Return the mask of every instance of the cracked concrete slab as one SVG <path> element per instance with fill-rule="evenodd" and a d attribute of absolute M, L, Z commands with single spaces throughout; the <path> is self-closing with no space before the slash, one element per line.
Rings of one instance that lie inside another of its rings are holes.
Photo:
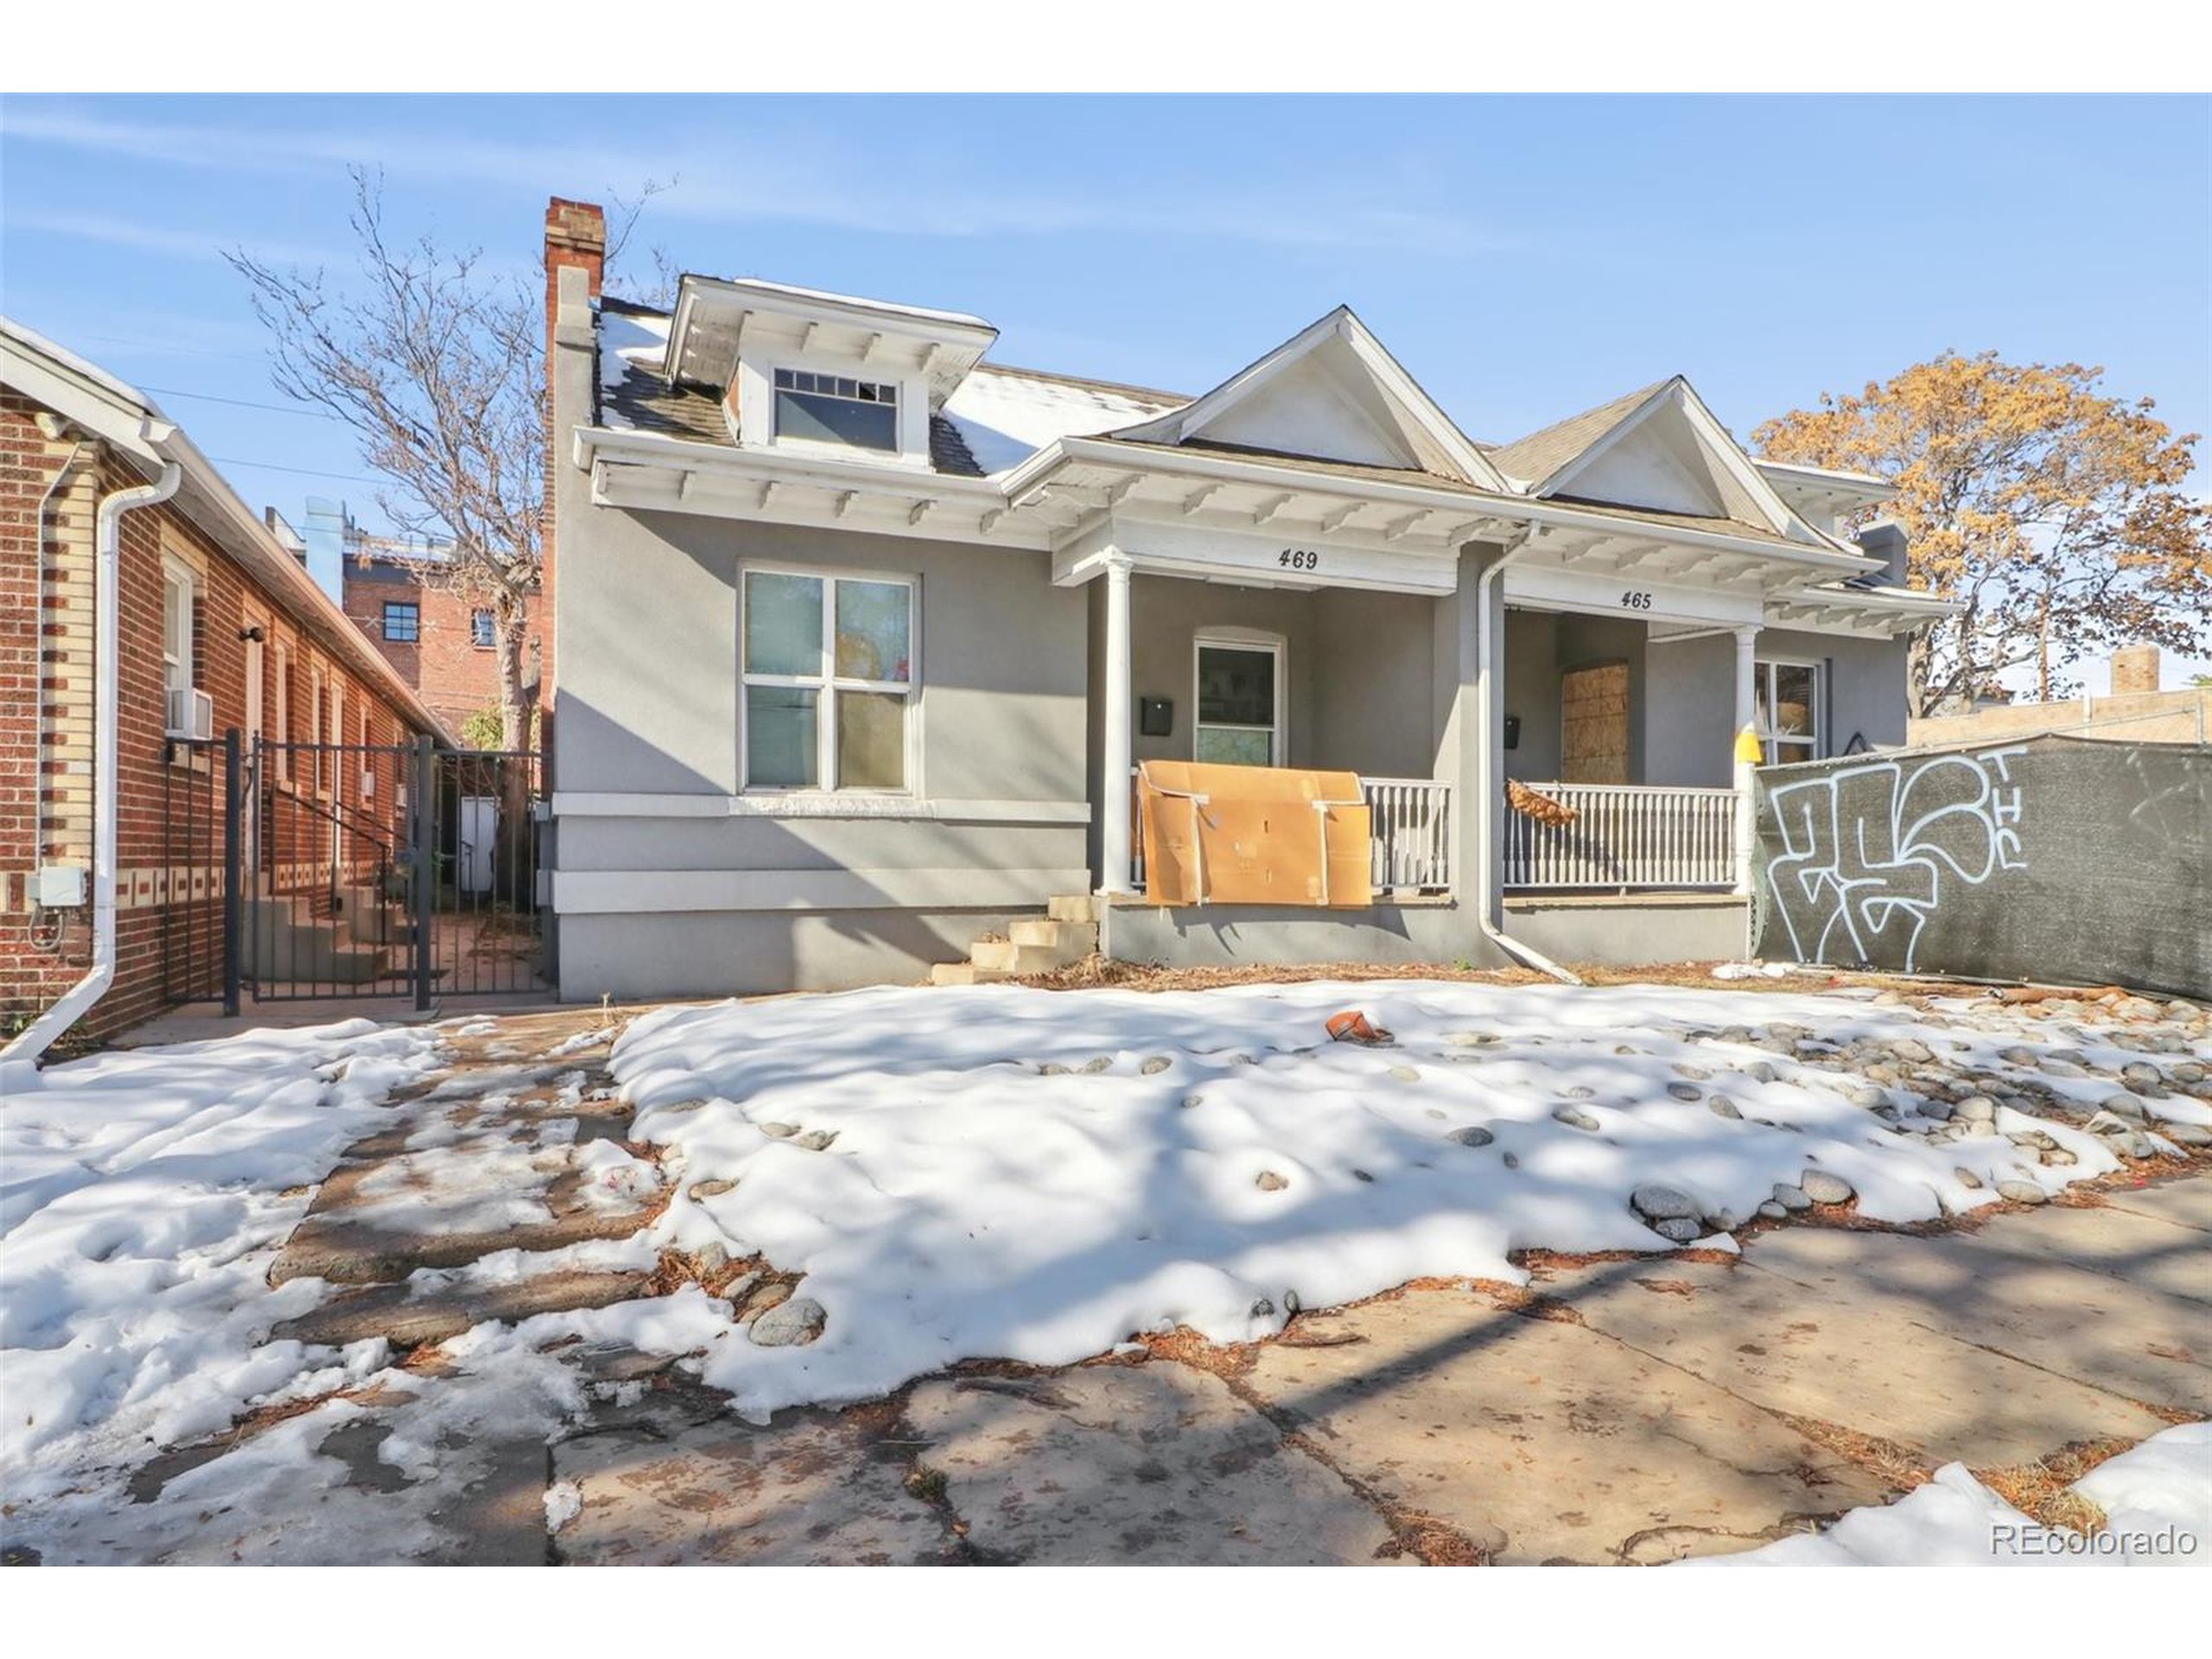
<path fill-rule="evenodd" d="M 1384 1520 L 1326 1466 L 1287 1442 L 1275 1427 L 1216 1376 L 1168 1361 L 1091 1366 L 1033 1377 L 973 1376 L 927 1381 L 915 1388 L 905 1412 L 925 1465 L 944 1476 L 946 1501 L 969 1527 L 969 1541 L 988 1559 L 1041 1564 L 1351 1564 L 1383 1560 L 1393 1536 Z"/>
<path fill-rule="evenodd" d="M 560 1442 L 552 1448 L 552 1475 L 579 1488 L 582 1509 L 553 1538 L 559 1560 L 586 1565 L 723 1564 L 739 1565 L 931 1564 L 957 1559 L 957 1544 L 938 1510 L 905 1485 L 909 1466 L 899 1447 L 883 1444 L 879 1414 L 793 1411 L 760 1428 L 719 1413 L 692 1422 L 655 1421 L 650 1417 Z"/>
<path fill-rule="evenodd" d="M 1307 1426 L 1337 1466 L 1405 1509 L 1430 1515 L 1491 1548 L 1499 1563 L 1657 1561 L 1748 1547 L 1812 1516 L 1825 1516 L 1890 1496 L 1884 1484 L 1744 1402 L 1575 1324 L 1520 1316 L 1465 1290 L 1415 1292 L 1300 1322 L 1299 1342 L 1263 1347 L 1241 1384 L 1273 1409 Z M 1637 1290 L 1674 1318 L 1686 1317 L 1688 1306 L 1670 1291 Z"/>
<path fill-rule="evenodd" d="M 276 1325 L 271 1338 L 340 1345 L 380 1336 L 404 1348 L 443 1342 L 486 1320 L 512 1323 L 543 1313 L 602 1307 L 650 1294 L 651 1274 L 640 1272 L 566 1270 L 543 1273 L 530 1278 L 478 1287 L 424 1286 L 420 1281 L 371 1286 L 340 1294 L 304 1314 Z"/>
<path fill-rule="evenodd" d="M 2182 1179 L 2139 1189 L 2119 1189 L 2106 1193 L 2106 1206 L 2194 1229 L 2202 1233 L 2212 1233 L 2212 1179 Z"/>
<path fill-rule="evenodd" d="M 2133 1289 L 2163 1297 L 2186 1299 L 2201 1305 L 2212 1304 L 2212 1236 L 2190 1226 L 2116 1206 L 2050 1206 L 2037 1213 L 1994 1216 L 1975 1236 L 1994 1247 L 2039 1257 L 2102 1275 Z M 2199 1313 L 2199 1319 L 2212 1319 L 2212 1313 Z"/>
<path fill-rule="evenodd" d="M 2080 1220 L 2096 1224 L 2105 1212 L 2091 1211 L 1998 1217 L 1980 1231 L 1919 1237 L 1802 1228 L 1758 1239 L 1750 1256 L 1753 1268 L 1789 1279 L 1827 1302 L 1862 1281 L 1879 1287 L 1884 1301 L 1912 1324 L 2129 1398 L 2194 1413 L 2212 1414 L 2212 1314 L 2198 1303 L 2164 1294 L 2133 1273 L 2122 1286 L 2106 1274 L 2031 1247 L 2053 1223 L 2071 1232 Z M 2183 1230 L 2130 1217 L 2131 1228 L 2155 1228 L 2176 1239 L 2202 1239 Z M 2212 1274 L 2212 1259 L 2202 1242 L 2194 1248 L 2201 1270 Z"/>
<path fill-rule="evenodd" d="M 2165 1426 L 2164 1420 L 2114 1395 L 1943 1334 L 1916 1320 L 1912 1303 L 1867 1274 L 1854 1274 L 1822 1282 L 1816 1294 L 1795 1279 L 1759 1268 L 1757 1243 L 1738 1266 L 1665 1260 L 1610 1263 L 1560 1274 L 1545 1286 L 1593 1328 L 1770 1410 L 1821 1421 L 1915 1449 L 1930 1467 L 1955 1459 L 1978 1468 L 2027 1463 L 2075 1440 L 2145 1438 Z M 1651 1294 L 1653 1280 L 1685 1283 L 1689 1296 Z"/>

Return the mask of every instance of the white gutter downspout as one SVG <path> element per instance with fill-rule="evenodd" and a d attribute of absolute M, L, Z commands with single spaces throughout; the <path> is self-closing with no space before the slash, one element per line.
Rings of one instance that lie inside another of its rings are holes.
<path fill-rule="evenodd" d="M 1493 652 L 1491 622 L 1493 585 L 1506 566 L 1525 550 L 1537 527 L 1525 527 L 1479 575 L 1477 582 L 1477 632 L 1482 657 L 1478 703 L 1480 719 L 1477 798 L 1484 815 L 1485 857 L 1479 874 L 1476 917 L 1483 934 L 1504 954 L 1564 983 L 1580 986 L 1585 982 L 1530 946 L 1511 938 L 1503 931 L 1503 848 L 1486 828 L 1497 822 L 1494 804 L 1501 788 L 1497 704 L 1502 691 L 1502 650 Z"/>
<path fill-rule="evenodd" d="M 118 830 L 119 579 L 120 518 L 124 512 L 166 501 L 181 483 L 181 467 L 168 461 L 156 482 L 112 492 L 99 501 L 96 519 L 96 773 L 92 963 L 86 975 L 0 1052 L 0 1077 L 31 1065 L 105 994 L 114 978 Z"/>

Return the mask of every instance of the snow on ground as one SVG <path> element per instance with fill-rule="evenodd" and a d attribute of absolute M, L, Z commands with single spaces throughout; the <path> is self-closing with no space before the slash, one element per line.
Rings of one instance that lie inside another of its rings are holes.
<path fill-rule="evenodd" d="M 660 1143 L 677 1196 L 646 1231 L 545 1253 L 502 1252 L 417 1279 L 419 1289 L 489 1285 L 565 1268 L 649 1268 L 664 1248 L 755 1255 L 803 1279 L 792 1301 L 749 1324 L 702 1290 L 473 1329 L 442 1346 L 438 1375 L 394 1367 L 382 1341 L 315 1348 L 268 1334 L 330 1291 L 311 1280 L 268 1287 L 269 1263 L 343 1147 L 379 1124 L 387 1097 L 441 1064 L 438 1031 L 360 1023 L 104 1056 L 48 1071 L 0 1111 L 0 1471 L 10 1535 L 57 1560 L 385 1560 L 452 1549 L 473 1525 L 465 1495 L 514 1487 L 513 1467 L 542 1471 L 544 1441 L 635 1382 L 595 1380 L 587 1357 L 624 1350 L 680 1357 L 755 1418 L 782 1404 L 868 1398 L 965 1357 L 1072 1362 L 1177 1323 L 1228 1341 L 1274 1332 L 1295 1307 L 1351 1300 L 1430 1274 L 1519 1279 L 1512 1250 L 1668 1249 L 1662 1225 L 1716 1248 L 1777 1189 L 1842 1182 L 1868 1217 L 1904 1222 L 1988 1204 L 2000 1180 L 2045 1192 L 2117 1166 L 2111 1139 L 1997 1104 L 1986 1118 L 1945 1117 L 1929 1093 L 2032 1082 L 2088 1106 L 2109 1102 L 2121 1066 L 2199 1065 L 2212 1043 L 2152 1053 L 2121 1029 L 2034 1021 L 1981 1002 L 1886 1007 L 1863 993 L 1500 987 L 1414 982 L 1160 993 L 889 989 L 655 1011 L 626 1029 L 610 1062 L 640 1141 Z M 474 1227 L 499 1214 L 539 1217 L 552 1141 L 525 1132 L 468 1171 L 448 1155 L 463 1096 L 552 1084 L 572 1108 L 583 1075 L 496 1044 L 516 1065 L 438 1086 L 389 1175 L 393 1215 Z M 2158 1464 L 2113 1459 L 2082 1487 L 2116 1516 L 2168 1515 L 2177 1487 Z M 158 1452 L 221 1433 L 251 1410 L 300 1406 L 218 1454 L 194 1454 L 125 1499 L 130 1474 Z M 1807 1063 L 1801 1045 L 1902 1045 L 1887 1087 Z M 2132 1135 L 2212 1123 L 2204 1103 L 2146 1083 Z M 591 1142 L 588 1180 L 613 1203 L 655 1172 L 611 1140 Z M 1329 1044 L 1322 1023 L 1347 1007 L 1397 1033 L 1387 1049 Z M 1950 1479 L 1908 1513 L 1980 1503 Z"/>
<path fill-rule="evenodd" d="M 766 1257 L 827 1315 L 811 1344 L 712 1343 L 702 1374 L 755 1418 L 788 1404 L 867 1399 L 963 1357 L 1066 1363 L 1108 1350 L 1133 1333 L 1186 1325 L 1217 1342 L 1274 1332 L 1296 1307 L 1344 1303 L 1427 1274 L 1522 1280 L 1509 1252 L 1668 1249 L 1656 1226 L 1716 1249 L 1764 1203 L 1855 1192 L 1862 1216 L 1904 1224 L 1992 1204 L 2000 1184 L 2037 1198 L 2120 1166 L 2101 1136 L 1996 1104 L 1985 1122 L 1919 1115 L 1921 1095 L 1804 1065 L 1773 1038 L 1918 1042 L 1927 1053 L 1899 1065 L 2036 1083 L 2094 1103 L 2114 1093 L 2076 1061 L 2048 1062 L 2054 1032 L 1999 1015 L 1961 1025 L 1854 994 L 1720 993 L 1646 986 L 1578 988 L 1411 982 L 1257 987 L 1180 993 L 887 989 L 654 1011 L 627 1029 L 610 1064 L 637 1112 L 632 1136 L 663 1146 L 678 1194 L 658 1226 L 662 1243 Z M 1397 1039 L 1382 1050 L 1327 1042 L 1325 1018 L 1355 1006 Z M 2085 1032 L 2073 1053 L 2112 1071 L 2146 1058 Z M 2165 1094 L 2158 1116 L 2212 1123 L 2212 1106 Z M 2051 1160 L 2007 1136 L 2047 1135 Z"/>
<path fill-rule="evenodd" d="M 86 1465 L 118 1461 L 226 1427 L 251 1403 L 290 1391 L 321 1393 L 374 1370 L 382 1354 L 264 1341 L 272 1324 L 315 1306 L 320 1287 L 306 1282 L 271 1292 L 264 1281 L 273 1251 L 304 1213 L 313 1190 L 347 1143 L 369 1130 L 385 1096 L 436 1064 L 435 1034 L 356 1020 L 315 1030 L 255 1033 L 225 1040 L 114 1052 L 44 1071 L 30 1087 L 12 1087 L 0 1119 L 0 1330 L 7 1402 L 0 1415 L 0 1469 L 11 1502 L 34 1498 Z"/>
<path fill-rule="evenodd" d="M 1703 1558 L 1686 1566 L 1854 1566 L 2042 1565 L 2055 1560 L 2112 1565 L 2212 1565 L 2212 1425 L 2196 1423 L 2171 1428 L 2101 1465 L 2071 1489 L 2104 1510 L 2107 1523 L 2101 1533 L 2083 1534 L 2044 1528 L 2018 1511 L 1955 1462 L 1939 1470 L 1930 1482 L 1892 1503 L 1854 1510 L 1820 1532 L 1787 1538 L 1749 1552 Z"/>

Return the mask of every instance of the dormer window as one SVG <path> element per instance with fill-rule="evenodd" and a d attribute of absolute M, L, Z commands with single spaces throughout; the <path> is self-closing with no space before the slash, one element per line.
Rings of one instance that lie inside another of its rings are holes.
<path fill-rule="evenodd" d="M 898 385 L 789 368 L 777 368 L 773 374 L 776 436 L 896 454 L 899 447 Z"/>

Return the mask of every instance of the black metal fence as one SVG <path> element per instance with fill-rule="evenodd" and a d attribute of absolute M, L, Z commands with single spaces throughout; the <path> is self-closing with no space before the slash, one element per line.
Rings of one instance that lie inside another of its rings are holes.
<path fill-rule="evenodd" d="M 410 999 L 420 1009 L 445 996 L 547 990 L 537 899 L 542 768 L 531 752 L 440 752 L 427 739 L 401 746 L 251 741 L 233 729 L 218 743 L 190 745 L 189 763 L 171 767 L 164 830 L 163 986 L 172 1001 L 219 998 L 233 1012 L 244 1002 L 377 996 Z"/>

